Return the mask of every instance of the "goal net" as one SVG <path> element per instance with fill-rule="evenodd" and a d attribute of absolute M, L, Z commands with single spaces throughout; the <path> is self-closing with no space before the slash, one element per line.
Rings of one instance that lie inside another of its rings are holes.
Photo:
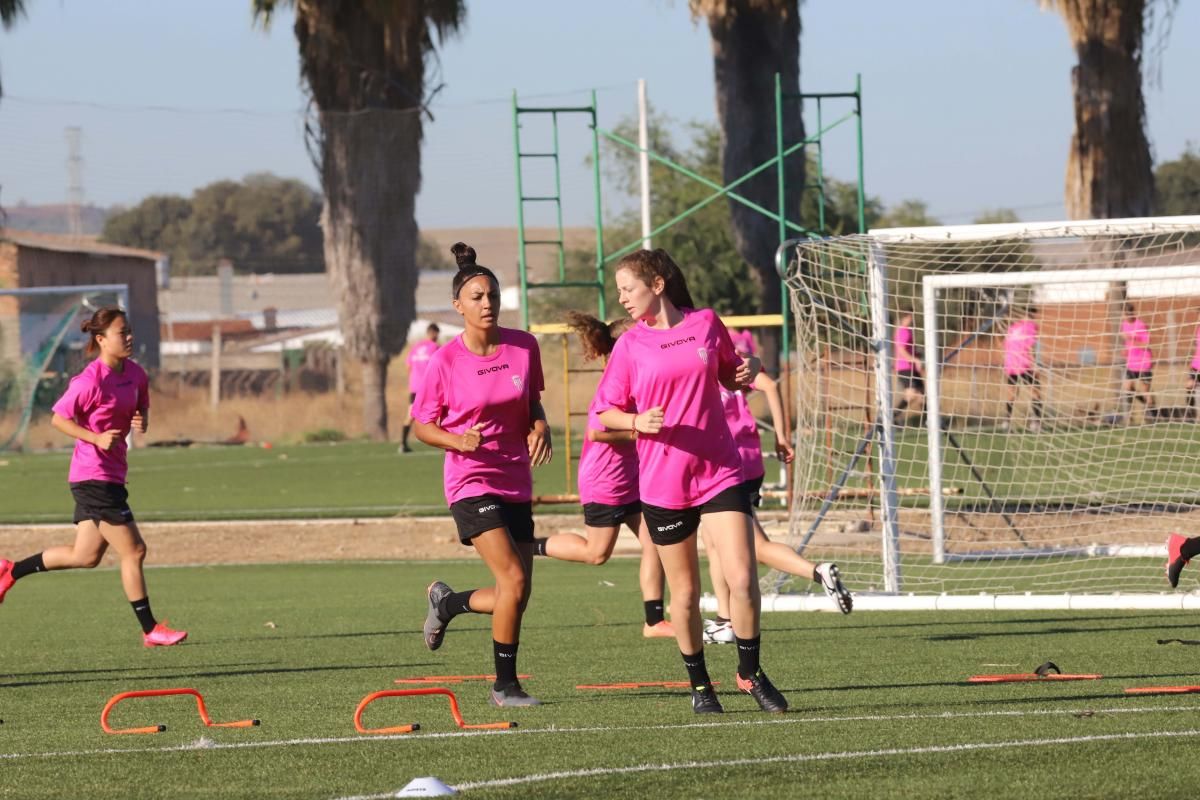
<path fill-rule="evenodd" d="M 1163 574 L 1166 535 L 1173 531 L 1200 533 L 1200 418 L 1197 413 L 1200 370 L 1200 217 L 895 229 L 784 246 L 798 352 L 794 373 L 798 443 L 789 531 L 790 543 L 812 560 L 837 560 L 848 586 L 860 595 L 858 607 L 906 607 L 1186 607 L 1200 595 L 1169 592 Z M 768 591 L 810 590 L 774 573 L 764 580 Z M 770 598 L 784 607 L 820 607 L 820 598 L 788 599 Z"/>
<path fill-rule="evenodd" d="M 39 415 L 47 413 L 71 376 L 83 367 L 86 338 L 79 328 L 82 320 L 96 309 L 108 305 L 126 306 L 127 286 L 117 285 L 47 287 L 17 289 L 0 289 L 0 451 L 24 449 L 30 425 Z"/>

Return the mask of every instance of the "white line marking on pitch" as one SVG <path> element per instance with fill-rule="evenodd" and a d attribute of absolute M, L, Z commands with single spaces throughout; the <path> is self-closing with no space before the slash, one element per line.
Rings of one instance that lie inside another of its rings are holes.
<path fill-rule="evenodd" d="M 86 750 L 14 753 L 0 753 L 0 760 L 71 758 L 96 755 L 131 754 L 209 750 L 231 750 L 336 744 L 405 741 L 416 743 L 432 739 L 551 734 L 584 734 L 655 730 L 663 731 L 711 728 L 777 725 L 904 721 L 925 719 L 940 720 L 997 717 L 1027 717 L 1072 715 L 1087 711 L 1097 715 L 1110 714 L 1167 713 L 1200 711 L 1200 705 L 1133 708 L 1123 707 L 1081 709 L 999 710 L 976 712 L 942 712 L 925 714 L 873 715 L 810 717 L 792 714 L 775 718 L 728 722 L 700 722 L 659 725 L 524 728 L 490 731 L 456 731 L 432 733 L 339 737 L 317 737 L 245 742 L 214 742 L 207 740 L 163 747 L 123 748 L 102 748 Z"/>
<path fill-rule="evenodd" d="M 681 770 L 724 768 L 786 763 L 799 763 L 979 751 L 1112 741 L 1126 741 L 1146 739 L 1195 737 L 1200 735 L 1200 728 L 1176 732 L 1122 733 L 1057 738 L 968 743 L 949 745 L 788 755 L 754 758 L 657 764 L 645 764 L 626 767 L 593 768 L 462 783 L 451 787 L 460 792 L 478 789 L 520 785 L 546 781 Z M 380 800 L 395 797 L 398 789 L 386 793 L 345 797 L 338 800 Z"/>

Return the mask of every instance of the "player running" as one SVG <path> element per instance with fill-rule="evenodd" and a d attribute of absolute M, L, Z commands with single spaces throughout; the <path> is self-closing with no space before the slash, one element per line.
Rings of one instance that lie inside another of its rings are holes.
<path fill-rule="evenodd" d="M 1009 430 L 1014 407 L 1021 384 L 1030 386 L 1032 408 L 1035 418 L 1029 425 L 1030 431 L 1039 432 L 1042 421 L 1042 400 L 1040 384 L 1035 365 L 1035 352 L 1038 342 L 1039 330 L 1037 322 L 1038 312 L 1037 307 L 1029 307 L 1026 317 L 1011 321 L 1004 338 L 1004 369 L 1008 391 L 1006 406 L 1006 417 L 1001 429 Z"/>
<path fill-rule="evenodd" d="M 426 330 L 426 338 L 410 346 L 406 361 L 409 372 L 408 382 L 409 386 L 409 404 L 402 431 L 401 453 L 412 452 L 408 442 L 413 420 L 413 406 L 417 394 L 423 384 L 429 361 L 438 348 L 439 326 L 435 323 L 430 323 Z"/>
<path fill-rule="evenodd" d="M 1153 355 L 1150 345 L 1150 335 L 1148 327 L 1137 315 L 1133 303 L 1126 303 L 1124 309 L 1124 318 L 1121 323 L 1121 332 L 1125 353 L 1125 380 L 1123 384 L 1122 405 L 1124 418 L 1128 421 L 1132 415 L 1132 403 L 1135 398 L 1143 404 L 1143 420 L 1153 415 L 1155 405 L 1151 387 L 1153 372 Z"/>

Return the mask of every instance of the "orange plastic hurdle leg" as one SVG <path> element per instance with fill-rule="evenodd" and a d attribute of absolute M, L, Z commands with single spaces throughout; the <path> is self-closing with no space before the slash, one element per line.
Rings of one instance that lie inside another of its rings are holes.
<path fill-rule="evenodd" d="M 361 719 L 366 708 L 369 704 L 382 697 L 400 697 L 442 694 L 449 698 L 450 711 L 457 726 L 461 729 L 489 729 L 498 730 L 516 728 L 517 722 L 504 722 L 469 724 L 465 722 L 459 710 L 456 697 L 450 690 L 439 687 L 424 687 L 422 688 L 378 691 L 364 697 L 357 708 L 354 717 L 355 728 L 359 733 L 372 734 L 409 733 L 420 729 L 419 723 L 383 728 L 367 728 L 363 726 Z"/>
<path fill-rule="evenodd" d="M 112 728 L 108 722 L 108 716 L 118 703 L 130 698 L 153 697 L 180 695 L 193 695 L 196 699 L 200 718 L 207 727 L 222 727 L 245 728 L 260 725 L 260 719 L 250 719 L 219 723 L 212 720 L 208 713 L 202 696 L 197 690 L 189 688 L 147 690 L 126 692 L 115 695 L 106 704 L 101 715 L 101 726 L 104 732 L 111 734 L 148 734 L 166 731 L 166 725 L 161 724 L 153 726 L 118 729 Z"/>
<path fill-rule="evenodd" d="M 438 676 L 427 676 L 412 678 L 405 678 L 395 679 L 394 683 L 400 685 L 427 685 L 437 683 L 457 684 L 467 681 L 495 680 L 496 675 L 440 675 Z M 521 680 L 529 679 L 531 676 L 527 674 L 518 674 L 517 678 Z"/>

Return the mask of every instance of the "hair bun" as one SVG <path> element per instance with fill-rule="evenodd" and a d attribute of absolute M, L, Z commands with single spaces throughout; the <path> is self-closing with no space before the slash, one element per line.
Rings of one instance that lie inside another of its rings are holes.
<path fill-rule="evenodd" d="M 456 242 L 450 249 L 455 258 L 457 266 L 461 268 L 469 266 L 474 266 L 476 263 L 476 250 L 463 242 Z"/>

